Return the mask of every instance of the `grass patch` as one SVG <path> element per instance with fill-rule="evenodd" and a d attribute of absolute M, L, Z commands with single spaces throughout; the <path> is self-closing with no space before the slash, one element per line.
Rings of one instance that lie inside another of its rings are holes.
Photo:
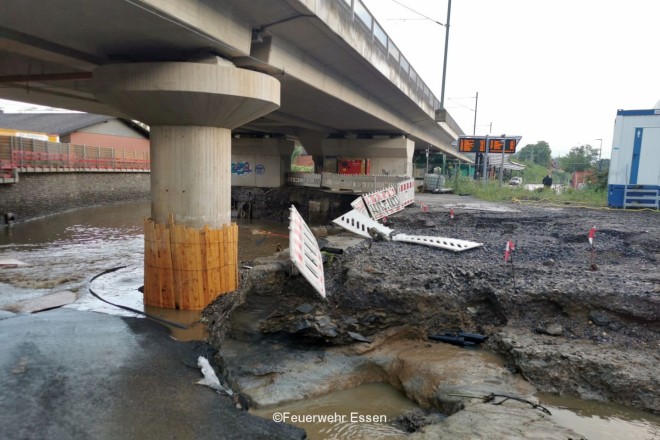
<path fill-rule="evenodd" d="M 453 178 L 447 181 L 448 186 L 453 188 L 455 194 L 468 195 L 490 201 L 544 201 L 563 204 L 567 203 L 593 207 L 607 207 L 607 192 L 597 189 L 592 189 L 576 190 L 572 188 L 567 188 L 561 191 L 546 189 L 539 189 L 532 191 L 527 190 L 523 187 L 508 185 L 507 181 L 501 186 L 498 181 L 489 181 L 485 183 L 466 177 L 462 176 L 457 179 Z"/>

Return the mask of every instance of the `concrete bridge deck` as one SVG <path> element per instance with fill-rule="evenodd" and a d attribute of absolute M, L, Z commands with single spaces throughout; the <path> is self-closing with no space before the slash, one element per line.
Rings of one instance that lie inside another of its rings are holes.
<path fill-rule="evenodd" d="M 460 156 L 450 144 L 461 131 L 446 112 L 440 112 L 442 121 L 435 121 L 439 102 L 396 46 L 359 0 L 178 0 L 133 0 L 129 1 L 79 0 L 56 1 L 0 0 L 0 55 L 4 61 L 0 66 L 0 97 L 28 102 L 101 114 L 132 117 L 97 97 L 92 86 L 92 73 L 98 66 L 120 63 L 164 61 L 197 61 L 213 54 L 229 60 L 236 66 L 272 75 L 281 83 L 281 102 L 278 110 L 235 128 L 234 132 L 292 135 L 301 138 L 310 153 L 328 136 L 366 137 L 371 136 L 404 136 L 413 140 L 417 149 L 425 149 L 428 144 L 453 156 Z"/>

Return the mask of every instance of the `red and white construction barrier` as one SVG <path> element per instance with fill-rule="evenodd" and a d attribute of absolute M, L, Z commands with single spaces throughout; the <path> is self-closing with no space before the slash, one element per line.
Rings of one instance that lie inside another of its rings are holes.
<path fill-rule="evenodd" d="M 400 211 L 405 207 L 399 201 L 396 190 L 392 187 L 381 190 L 361 196 L 372 218 L 377 220 Z"/>
<path fill-rule="evenodd" d="M 351 211 L 333 220 L 334 223 L 349 231 L 365 238 L 371 238 L 369 230 L 373 228 L 380 234 L 386 236 L 390 236 L 393 231 L 392 229 L 379 223 L 365 215 L 362 214 L 356 210 L 351 210 Z"/>
<path fill-rule="evenodd" d="M 406 242 L 407 243 L 418 244 L 450 250 L 457 252 L 471 249 L 482 246 L 483 244 L 466 240 L 447 238 L 443 237 L 421 236 L 402 234 L 397 234 L 392 236 L 392 241 Z"/>
<path fill-rule="evenodd" d="M 367 209 L 363 199 L 361 195 L 360 197 L 359 197 L 352 202 L 351 201 L 351 205 L 354 209 L 354 210 L 365 216 L 370 217 L 369 211 Z"/>
<path fill-rule="evenodd" d="M 291 261 L 300 272 L 321 296 L 321 297 L 326 298 L 323 263 L 322 256 L 316 239 L 294 206 L 290 207 L 289 241 L 290 257 Z"/>
<path fill-rule="evenodd" d="M 413 178 L 397 183 L 397 195 L 401 205 L 403 207 L 407 206 L 413 203 L 415 198 L 415 182 Z"/>

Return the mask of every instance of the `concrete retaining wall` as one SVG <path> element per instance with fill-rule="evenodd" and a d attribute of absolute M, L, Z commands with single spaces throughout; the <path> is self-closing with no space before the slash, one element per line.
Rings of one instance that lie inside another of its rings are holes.
<path fill-rule="evenodd" d="M 81 173 L 20 173 L 18 183 L 0 185 L 0 215 L 10 212 L 14 213 L 18 222 L 72 209 L 124 201 L 148 199 L 150 188 L 150 173 Z"/>

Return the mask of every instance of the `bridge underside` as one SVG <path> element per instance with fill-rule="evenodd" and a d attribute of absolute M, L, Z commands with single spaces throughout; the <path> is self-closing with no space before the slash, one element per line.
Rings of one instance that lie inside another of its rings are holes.
<path fill-rule="evenodd" d="M 361 36 L 362 29 L 346 19 L 343 2 L 321 0 L 313 3 L 295 0 L 217 0 L 213 2 L 197 0 L 141 0 L 110 2 L 103 0 L 77 0 L 38 2 L 19 0 L 0 0 L 0 7 L 4 12 L 0 17 L 0 97 L 61 108 L 133 118 L 95 95 L 91 85 L 91 74 L 97 66 L 119 62 L 170 61 L 196 61 L 214 54 L 229 60 L 237 66 L 274 76 L 281 84 L 281 107 L 272 113 L 236 128 L 234 132 L 297 136 L 303 130 L 313 130 L 323 137 L 338 136 L 402 135 L 414 141 L 417 149 L 436 148 L 452 156 L 459 156 L 450 146 L 460 129 L 435 120 L 435 109 L 403 92 L 392 81 L 400 81 L 397 72 L 387 71 L 389 78 L 370 61 L 364 58 L 373 42 Z M 358 35 L 349 44 L 347 35 Z M 347 34 L 336 34 L 347 27 Z"/>
<path fill-rule="evenodd" d="M 0 0 L 0 98 L 138 120 L 151 126 L 152 188 L 152 217 L 145 233 L 145 302 L 168 307 L 201 308 L 211 296 L 236 287 L 223 281 L 235 270 L 235 243 L 230 232 L 214 233 L 227 228 L 230 220 L 231 152 L 232 135 L 256 133 L 279 137 L 297 137 L 313 154 L 322 155 L 324 150 L 343 153 L 363 146 L 381 154 L 398 150 L 389 156 L 409 164 L 412 148 L 426 149 L 428 145 L 457 157 L 461 157 L 451 145 L 460 130 L 445 121 L 436 122 L 432 99 L 400 75 L 400 62 L 391 65 L 387 50 L 383 59 L 369 52 L 375 41 L 357 25 L 346 2 L 330 0 L 177 0 L 54 0 L 48 1 Z M 373 138 L 391 139 L 386 147 L 351 140 Z M 196 299 L 177 299 L 173 293 L 183 288 Z M 381 168 L 399 169 L 383 160 Z M 190 234 L 189 241 L 181 240 L 182 234 Z"/>

